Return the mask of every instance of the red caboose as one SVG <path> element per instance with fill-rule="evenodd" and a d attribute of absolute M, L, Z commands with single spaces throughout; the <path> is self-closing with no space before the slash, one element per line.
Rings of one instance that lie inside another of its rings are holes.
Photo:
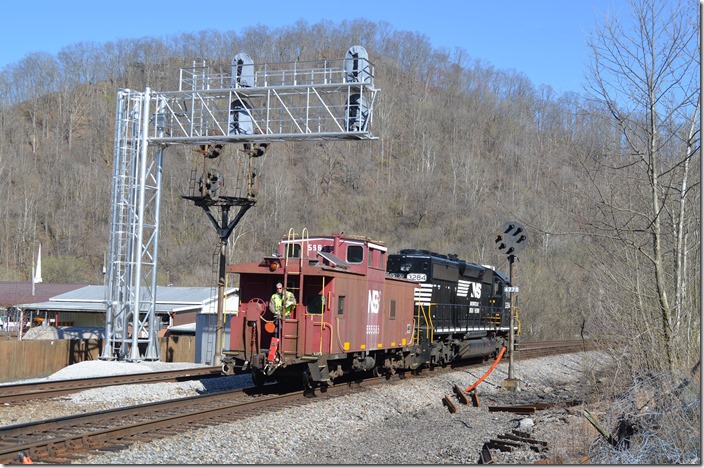
<path fill-rule="evenodd" d="M 384 244 L 365 237 L 336 234 L 328 236 L 306 237 L 305 232 L 302 238 L 282 238 L 277 255 L 266 257 L 259 263 L 232 264 L 227 267 L 227 272 L 240 274 L 240 312 L 231 319 L 229 345 L 225 345 L 223 356 L 223 371 L 228 374 L 251 371 L 255 382 L 261 384 L 267 376 L 299 382 L 302 376 L 305 384 L 328 384 L 335 378 L 349 372 L 373 370 L 378 373 L 394 373 L 396 368 L 414 368 L 417 352 L 414 345 L 414 282 L 386 276 L 386 248 Z M 296 304 L 289 318 L 276 319 L 269 309 L 269 301 L 279 281 L 295 296 Z"/>

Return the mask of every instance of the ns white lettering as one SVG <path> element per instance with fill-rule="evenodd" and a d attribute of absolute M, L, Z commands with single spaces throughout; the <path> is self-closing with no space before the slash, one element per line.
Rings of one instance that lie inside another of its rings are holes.
<path fill-rule="evenodd" d="M 481 296 L 481 285 L 480 283 L 472 282 L 471 285 L 471 297 L 474 298 L 480 298 Z"/>
<path fill-rule="evenodd" d="M 378 314 L 380 306 L 380 291 L 374 290 L 369 290 L 368 310 L 368 314 Z"/>

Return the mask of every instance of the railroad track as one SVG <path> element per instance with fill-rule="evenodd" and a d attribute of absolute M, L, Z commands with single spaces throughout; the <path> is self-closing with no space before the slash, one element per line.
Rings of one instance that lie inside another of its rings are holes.
<path fill-rule="evenodd" d="M 0 429 L 0 463 L 9 463 L 15 461 L 19 451 L 26 451 L 35 462 L 65 464 L 84 457 L 95 451 L 107 450 L 111 451 L 123 449 L 136 442 L 157 439 L 220 423 L 229 422 L 258 414 L 275 411 L 280 408 L 311 403 L 311 399 L 305 397 L 301 391 L 280 394 L 281 388 L 277 385 L 265 385 L 264 392 L 257 390 L 256 397 L 251 396 L 254 389 L 227 390 L 211 394 L 138 405 L 115 409 L 2 427 Z M 375 378 L 344 386 L 331 387 L 327 392 L 319 393 L 317 400 L 345 395 L 378 382 L 381 378 Z"/>
<path fill-rule="evenodd" d="M 33 401 L 74 393 L 88 389 L 119 385 L 167 382 L 178 382 L 197 379 L 204 379 L 222 376 L 221 367 L 204 367 L 167 371 L 131 374 L 125 374 L 112 376 L 50 381 L 4 385 L 0 385 L 0 404 L 6 404 Z"/>
<path fill-rule="evenodd" d="M 533 342 L 521 343 L 515 348 L 516 359 L 528 359 L 540 357 L 584 351 L 596 350 L 594 342 L 590 341 L 572 340 L 574 341 L 544 342 Z"/>
<path fill-rule="evenodd" d="M 186 432 L 199 428 L 232 421 L 294 405 L 301 405 L 358 391 L 387 379 L 379 377 L 349 384 L 332 386 L 324 393 L 319 392 L 316 399 L 305 398 L 301 391 L 285 392 L 279 385 L 266 385 L 263 390 L 254 388 L 223 391 L 210 394 L 132 406 L 91 413 L 0 427 L 0 463 L 13 463 L 20 451 L 28 452 L 35 462 L 65 464 L 98 451 L 112 451 L 125 449 L 135 442 L 153 440 Z M 516 349 L 516 359 L 526 359 L 555 354 L 561 354 L 585 350 L 584 342 L 523 343 L 520 349 Z M 437 376 L 439 372 L 452 371 L 449 367 L 409 376 L 416 378 Z M 391 383 L 401 383 L 400 379 L 394 379 Z"/>

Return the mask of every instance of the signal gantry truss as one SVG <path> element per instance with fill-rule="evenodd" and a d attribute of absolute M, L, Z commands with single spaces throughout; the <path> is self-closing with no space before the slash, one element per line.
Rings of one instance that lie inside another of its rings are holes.
<path fill-rule="evenodd" d="M 101 359 L 135 361 L 160 359 L 156 305 L 160 199 L 164 149 L 172 145 L 221 145 L 231 143 L 254 145 L 282 141 L 375 140 L 372 131 L 374 102 L 378 91 L 374 86 L 374 68 L 364 48 L 358 45 L 350 48 L 343 59 L 334 62 L 329 60 L 282 63 L 255 63 L 247 53 L 240 53 L 226 66 L 201 64 L 180 70 L 179 90 L 165 91 L 119 89 L 117 95 L 112 204 L 106 296 L 106 337 Z M 253 195 L 248 193 L 244 203 L 254 203 Z"/>

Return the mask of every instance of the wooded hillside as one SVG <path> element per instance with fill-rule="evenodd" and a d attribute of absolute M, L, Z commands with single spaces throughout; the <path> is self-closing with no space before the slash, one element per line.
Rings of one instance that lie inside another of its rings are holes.
<path fill-rule="evenodd" d="M 248 52 L 256 63 L 343 58 L 345 51 L 357 43 L 367 48 L 381 91 L 374 118 L 376 141 L 273 144 L 260 164 L 258 201 L 230 237 L 228 257 L 231 261 L 253 261 L 268 253 L 290 228 L 322 234 L 343 231 L 385 241 L 392 252 L 402 248 L 422 248 L 497 267 L 508 274 L 507 258 L 495 248 L 494 238 L 505 221 L 516 219 L 527 227 L 529 244 L 514 267 L 514 283 L 520 286 L 519 319 L 526 337 L 558 339 L 602 335 L 622 338 L 635 329 L 658 349 L 672 346 L 672 361 L 691 364 L 692 351 L 698 350 L 699 307 L 700 191 L 697 126 L 695 64 L 677 76 L 661 74 L 663 81 L 650 90 L 664 98 L 648 106 L 648 89 L 631 91 L 637 95 L 608 96 L 618 82 L 595 67 L 585 95 L 556 95 L 550 87 L 533 85 L 521 72 L 498 70 L 464 50 L 434 50 L 425 35 L 394 30 L 389 24 L 357 20 L 339 24 L 299 22 L 284 29 L 252 28 L 239 32 L 203 31 L 199 33 L 98 44 L 87 42 L 67 46 L 55 56 L 38 52 L 0 71 L 0 216 L 0 280 L 28 280 L 38 240 L 42 242 L 44 282 L 102 282 L 102 267 L 108 247 L 116 98 L 118 88 L 166 90 L 177 89 L 179 68 L 204 60 L 226 66 L 237 52 Z M 203 212 L 184 199 L 193 171 L 203 164 L 202 154 L 175 145 L 165 151 L 159 258 L 159 283 L 183 286 L 214 284 L 218 238 Z M 678 38 L 677 60 L 694 60 L 696 34 Z M 673 97 L 667 85 L 674 79 L 679 90 Z"/>

